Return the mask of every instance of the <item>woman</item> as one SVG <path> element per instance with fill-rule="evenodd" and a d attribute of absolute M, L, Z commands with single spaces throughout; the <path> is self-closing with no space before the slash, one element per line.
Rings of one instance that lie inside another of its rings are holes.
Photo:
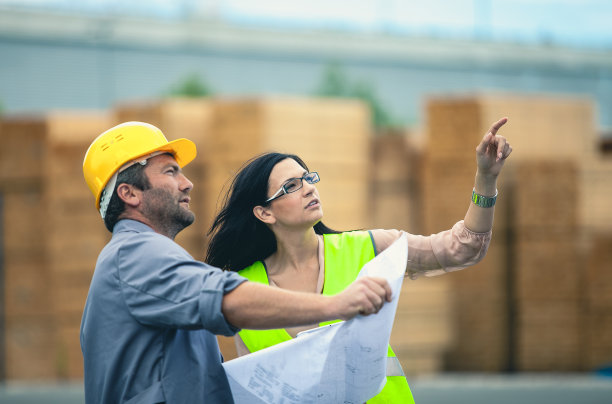
<path fill-rule="evenodd" d="M 400 237 L 402 231 L 381 229 L 366 231 L 338 232 L 330 229 L 321 222 L 323 211 L 315 185 L 319 180 L 318 173 L 309 171 L 305 163 L 294 154 L 267 153 L 252 160 L 236 175 L 223 205 L 211 228 L 212 237 L 208 248 L 206 261 L 212 265 L 230 270 L 238 270 L 240 274 L 254 281 L 292 290 L 328 294 L 334 294 L 342 290 L 355 279 L 362 266 Z M 407 234 L 409 254 L 406 270 L 406 275 L 413 279 L 421 275 L 429 276 L 460 269 L 475 264 L 483 258 L 490 242 L 493 219 L 493 206 L 497 197 L 496 180 L 512 148 L 497 132 L 507 121 L 506 117 L 493 124 L 476 149 L 477 167 L 472 200 L 464 219 L 456 223 L 452 229 L 428 237 Z M 294 338 L 299 331 L 318 326 L 273 330 L 242 330 L 236 337 L 237 354 L 242 355 Z M 414 402 L 398 360 L 389 346 L 386 386 L 382 391 L 368 403 L 392 402 L 403 403 Z"/>

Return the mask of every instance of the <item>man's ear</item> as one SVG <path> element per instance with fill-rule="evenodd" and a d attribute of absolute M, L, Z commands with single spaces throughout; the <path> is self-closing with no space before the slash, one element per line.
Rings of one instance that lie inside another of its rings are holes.
<path fill-rule="evenodd" d="M 132 207 L 136 207 L 140 204 L 141 200 L 142 191 L 138 190 L 134 186 L 125 183 L 121 183 L 117 188 L 117 193 L 120 199 L 127 205 Z"/>
<path fill-rule="evenodd" d="M 253 208 L 253 213 L 257 219 L 261 221 L 266 224 L 272 224 L 276 222 L 276 218 L 275 217 L 269 208 L 268 208 L 258 205 Z"/>

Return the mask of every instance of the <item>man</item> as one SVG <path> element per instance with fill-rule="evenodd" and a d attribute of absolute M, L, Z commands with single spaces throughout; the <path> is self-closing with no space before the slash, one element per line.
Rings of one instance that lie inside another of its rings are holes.
<path fill-rule="evenodd" d="M 376 313 L 392 296 L 387 282 L 379 278 L 365 278 L 354 283 L 339 295 L 331 296 L 292 292 L 250 282 L 233 272 L 225 272 L 195 260 L 173 240 L 177 233 L 194 221 L 194 215 L 189 209 L 192 184 L 180 170 L 196 157 L 196 146 L 186 138 L 169 142 L 158 128 L 141 122 L 128 122 L 110 129 L 96 138 L 87 151 L 83 165 L 85 179 L 96 199 L 96 206 L 113 237 L 99 255 L 81 322 L 81 346 L 84 358 L 86 403 L 232 403 L 231 393 L 223 368 L 215 334 L 233 335 L 241 328 L 279 328 L 310 324 L 338 318 L 348 319 L 358 314 Z"/>

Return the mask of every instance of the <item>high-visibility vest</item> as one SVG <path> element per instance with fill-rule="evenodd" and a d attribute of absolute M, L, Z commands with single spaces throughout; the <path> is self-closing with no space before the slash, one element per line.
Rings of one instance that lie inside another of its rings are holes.
<path fill-rule="evenodd" d="M 327 295 L 333 295 L 342 291 L 356 279 L 361 267 L 375 256 L 374 243 L 370 232 L 362 231 L 353 231 L 337 234 L 324 234 L 325 279 L 322 294 Z M 403 403 L 410 404 L 414 402 L 409 386 L 396 356 L 389 345 L 388 352 L 387 381 L 382 391 L 377 395 L 368 401 L 368 403 Z M 290 335 L 285 329 L 257 330 L 244 329 L 238 333 L 249 351 L 254 352 L 291 339 Z M 238 272 L 243 276 L 252 281 L 264 284 L 270 284 L 264 265 L 260 260 Z M 335 320 L 321 323 L 321 326 L 339 321 Z"/>

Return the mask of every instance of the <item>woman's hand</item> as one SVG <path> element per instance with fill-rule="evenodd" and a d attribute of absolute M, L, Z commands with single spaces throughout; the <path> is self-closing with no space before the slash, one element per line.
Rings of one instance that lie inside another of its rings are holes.
<path fill-rule="evenodd" d="M 500 173 L 506 159 L 512 151 L 512 148 L 505 137 L 497 134 L 498 130 L 508 121 L 508 118 L 504 117 L 493 124 L 480 143 L 476 148 L 476 152 L 478 173 L 483 176 L 496 178 Z"/>
<path fill-rule="evenodd" d="M 508 119 L 504 117 L 493 124 L 480 143 L 476 148 L 477 162 L 477 170 L 474 185 L 474 190 L 477 194 L 489 197 L 496 195 L 497 189 L 496 185 L 498 176 L 500 173 L 506 159 L 512 151 L 512 148 L 503 136 L 497 134 L 498 130 L 506 123 Z M 472 231 L 480 233 L 489 232 L 492 228 L 493 222 L 494 208 L 490 207 L 480 207 L 471 202 L 464 220 L 465 226 Z"/>

